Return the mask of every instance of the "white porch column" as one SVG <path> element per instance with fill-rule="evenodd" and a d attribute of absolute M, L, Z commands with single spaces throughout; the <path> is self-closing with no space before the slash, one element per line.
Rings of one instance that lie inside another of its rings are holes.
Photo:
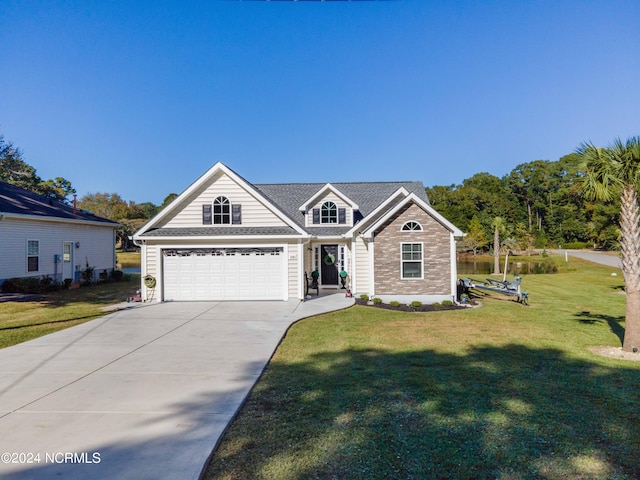
<path fill-rule="evenodd" d="M 369 257 L 369 276 L 370 280 L 369 291 L 369 295 L 372 299 L 375 295 L 375 274 L 374 267 L 375 265 L 374 238 L 373 234 L 368 241 Z"/>

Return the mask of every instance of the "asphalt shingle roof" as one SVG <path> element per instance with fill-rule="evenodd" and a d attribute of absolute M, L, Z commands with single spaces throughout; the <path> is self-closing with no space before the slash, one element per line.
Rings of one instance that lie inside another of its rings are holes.
<path fill-rule="evenodd" d="M 117 225 L 117 223 L 94 215 L 89 212 L 78 209 L 74 212 L 73 206 L 57 201 L 22 188 L 5 182 L 0 182 L 0 213 L 11 214 L 28 215 L 40 217 L 50 217 L 64 219 L 88 221 Z"/>
<path fill-rule="evenodd" d="M 422 182 L 411 181 L 403 182 L 367 182 L 331 183 L 332 186 L 357 204 L 359 208 L 359 215 L 355 216 L 357 220 L 367 216 L 399 189 L 403 187 L 410 193 L 414 193 L 428 204 L 429 202 Z M 299 225 L 304 228 L 304 217 L 298 209 L 327 184 L 325 183 L 296 183 L 292 184 L 255 184 L 254 187 L 280 208 Z M 337 227 L 331 227 L 330 232 L 337 234 L 345 232 L 339 232 Z"/>
<path fill-rule="evenodd" d="M 344 225 L 331 225 L 305 226 L 305 217 L 300 207 L 304 205 L 326 186 L 326 183 L 293 183 L 271 184 L 253 184 L 241 178 L 249 186 L 269 201 L 303 230 L 315 236 L 339 236 L 349 231 L 353 227 Z M 398 181 L 394 182 L 341 182 L 331 183 L 332 187 L 357 205 L 358 209 L 354 213 L 354 223 L 358 222 L 369 215 L 401 188 L 417 196 L 428 204 L 429 202 L 423 183 L 416 181 Z M 246 227 L 238 225 L 216 227 L 178 228 L 163 228 L 151 229 L 141 234 L 142 237 L 174 237 L 195 236 L 210 237 L 232 235 L 245 236 L 276 235 L 299 235 L 295 228 L 287 227 Z M 394 202 L 387 207 L 391 208 L 398 202 Z"/>

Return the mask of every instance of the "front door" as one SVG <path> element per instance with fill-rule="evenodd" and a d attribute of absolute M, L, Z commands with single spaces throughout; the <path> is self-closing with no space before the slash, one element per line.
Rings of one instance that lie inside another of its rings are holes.
<path fill-rule="evenodd" d="M 321 285 L 338 285 L 338 245 L 321 245 L 321 257 L 320 261 L 321 265 Z"/>
<path fill-rule="evenodd" d="M 62 270 L 63 278 L 62 276 L 63 281 L 67 279 L 73 280 L 73 242 L 63 242 L 63 265 Z"/>

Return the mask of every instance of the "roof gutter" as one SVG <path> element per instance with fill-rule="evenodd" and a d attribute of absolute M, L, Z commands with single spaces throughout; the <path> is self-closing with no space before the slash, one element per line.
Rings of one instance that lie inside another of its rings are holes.
<path fill-rule="evenodd" d="M 145 242 L 146 241 L 185 241 L 183 240 L 194 241 L 243 240 L 284 240 L 293 239 L 298 240 L 302 238 L 307 238 L 299 235 L 251 235 L 237 236 L 226 235 L 222 236 L 148 236 L 146 237 L 134 236 L 134 242 L 139 241 Z"/>
<path fill-rule="evenodd" d="M 0 213 L 0 220 L 9 219 L 39 221 L 43 221 L 55 223 L 65 223 L 89 225 L 101 226 L 105 227 L 116 228 L 120 225 L 119 223 L 110 221 L 106 222 L 102 222 L 82 219 L 76 219 L 44 216 L 24 214 L 6 213 Z"/>

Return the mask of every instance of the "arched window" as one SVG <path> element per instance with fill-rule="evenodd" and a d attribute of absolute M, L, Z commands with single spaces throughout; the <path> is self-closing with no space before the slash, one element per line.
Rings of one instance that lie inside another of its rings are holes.
<path fill-rule="evenodd" d="M 422 231 L 422 227 L 418 222 L 412 221 L 408 221 L 403 224 L 403 225 L 401 229 L 403 231 Z"/>
<path fill-rule="evenodd" d="M 228 198 L 223 196 L 219 196 L 214 200 L 213 205 L 213 224 L 231 224 L 231 206 Z"/>
<path fill-rule="evenodd" d="M 332 201 L 328 201 L 322 204 L 321 211 L 321 223 L 325 224 L 330 223 L 338 223 L 338 211 L 335 203 L 331 202 Z"/>

